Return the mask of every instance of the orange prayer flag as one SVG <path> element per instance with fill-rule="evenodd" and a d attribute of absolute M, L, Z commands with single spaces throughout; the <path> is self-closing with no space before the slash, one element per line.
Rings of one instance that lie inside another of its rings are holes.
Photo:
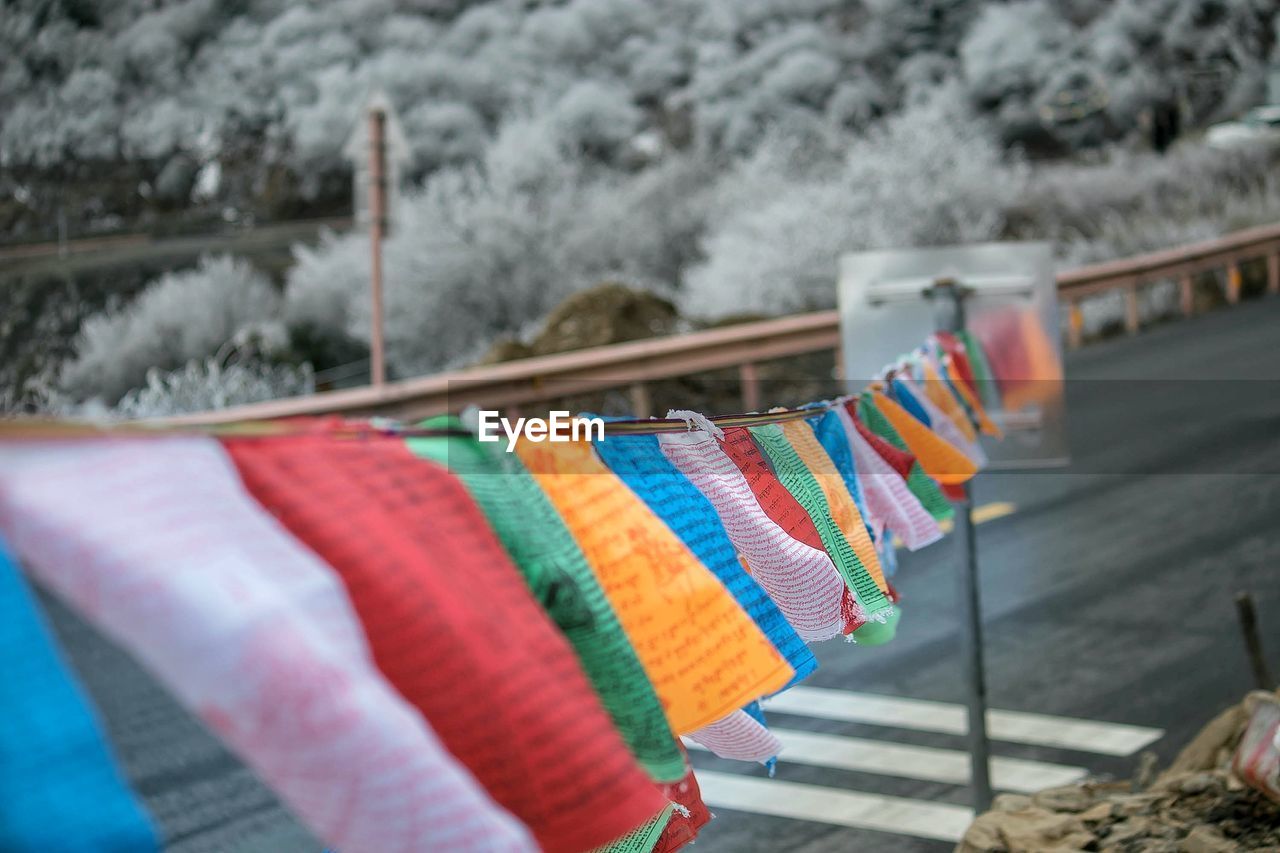
<path fill-rule="evenodd" d="M 964 483 L 973 477 L 977 470 L 976 464 L 961 451 L 940 437 L 897 403 L 880 392 L 872 392 L 874 404 L 899 434 L 928 476 L 944 485 Z"/>
<path fill-rule="evenodd" d="M 832 518 L 865 568 L 882 592 L 888 593 L 889 587 L 885 579 L 879 557 L 863 519 L 840 473 L 808 424 L 800 421 L 792 421 L 780 424 L 783 433 L 818 483 L 827 501 Z"/>
<path fill-rule="evenodd" d="M 978 442 L 978 435 L 962 405 L 947 387 L 941 376 L 928 361 L 922 361 L 921 365 L 924 379 L 922 384 L 926 395 L 956 426 L 970 443 Z"/>
<path fill-rule="evenodd" d="M 683 735 L 714 722 L 750 702 L 785 687 L 795 672 L 721 583 L 629 488 L 601 463 L 587 442 L 533 443 L 522 439 L 515 450 L 562 516 L 603 587 L 658 694 L 673 730 Z"/>
<path fill-rule="evenodd" d="M 998 438 L 1002 436 L 1002 431 L 989 418 L 983 406 L 965 382 L 961 380 L 951 363 L 948 357 L 944 362 L 944 367 L 953 387 L 963 400 L 976 419 L 980 430 L 984 434 Z"/>

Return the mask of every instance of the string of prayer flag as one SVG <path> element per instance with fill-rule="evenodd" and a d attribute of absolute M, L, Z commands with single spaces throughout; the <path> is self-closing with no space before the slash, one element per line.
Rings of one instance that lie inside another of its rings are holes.
<path fill-rule="evenodd" d="M 817 661 L 806 643 L 848 634 L 857 646 L 889 642 L 900 624 L 895 541 L 915 551 L 939 540 L 965 483 L 987 462 L 979 437 L 1000 433 L 987 408 L 1042 399 L 1034 370 L 1061 370 L 1039 327 L 1023 313 L 973 333 L 937 334 L 884 371 L 870 390 L 794 409 L 716 417 L 683 410 L 649 421 L 611 421 L 600 440 L 485 442 L 458 417 L 413 424 L 322 418 L 236 425 L 198 434 L 57 424 L 0 428 L 0 532 L 25 570 L 141 661 L 324 842 L 345 853 L 419 850 L 670 853 L 691 841 L 710 818 L 681 736 L 724 757 L 773 765 L 783 746 L 766 724 L 758 702 L 813 673 Z M 0 770 L 0 847 L 147 851 L 160 846 L 155 829 L 121 774 L 89 704 L 48 634 L 14 564 L 0 550 L 0 715 L 8 724 L 0 733 Z M 31 725 L 35 710 L 53 716 L 43 728 Z"/>

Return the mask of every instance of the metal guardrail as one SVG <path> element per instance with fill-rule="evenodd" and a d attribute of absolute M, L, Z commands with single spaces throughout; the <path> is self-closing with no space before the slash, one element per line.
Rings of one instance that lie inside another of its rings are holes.
<path fill-rule="evenodd" d="M 631 389 L 632 402 L 638 414 L 648 415 L 645 382 L 737 366 L 745 387 L 756 388 L 755 363 L 799 354 L 836 350 L 839 345 L 839 325 L 836 311 L 824 311 L 688 334 L 617 344 L 392 382 L 379 387 L 368 386 L 161 419 L 166 425 L 204 424 L 322 414 L 391 415 L 408 420 L 449 412 L 468 402 L 505 409 L 593 391 L 624 387 Z M 748 410 L 758 408 L 758 392 L 748 391 Z"/>
<path fill-rule="evenodd" d="M 821 351 L 835 352 L 838 366 L 840 339 L 837 311 L 823 311 L 680 335 L 599 347 L 387 383 L 382 386 L 347 389 L 162 419 L 165 425 L 193 425 L 323 414 L 384 415 L 410 420 L 456 410 L 469 403 L 506 410 L 590 391 L 628 387 L 637 417 L 652 414 L 645 382 L 735 367 L 741 381 L 744 411 L 760 410 L 757 363 Z M 1061 298 L 1069 310 L 1068 345 L 1076 348 L 1082 341 L 1080 300 L 1116 289 L 1125 291 L 1127 331 L 1139 331 L 1138 291 L 1145 285 L 1168 280 L 1179 281 L 1183 314 L 1194 313 L 1193 276 L 1208 271 L 1224 270 L 1227 302 L 1239 302 L 1242 287 L 1241 262 L 1266 258 L 1268 292 L 1280 294 L 1280 223 L 1237 232 L 1212 240 L 1065 271 L 1056 277 Z"/>
<path fill-rule="evenodd" d="M 1232 305 L 1240 300 L 1243 281 L 1240 266 L 1243 261 L 1265 258 L 1267 266 L 1267 291 L 1280 294 L 1280 223 L 1234 232 L 1222 237 L 1118 260 L 1095 264 L 1059 273 L 1057 279 L 1060 298 L 1069 308 L 1068 345 L 1073 348 L 1081 346 L 1083 326 L 1080 305 L 1082 299 L 1116 289 L 1124 291 L 1126 305 L 1125 328 L 1130 335 L 1140 330 L 1139 301 L 1138 296 L 1140 287 L 1160 281 L 1176 280 L 1179 284 L 1181 311 L 1185 317 L 1194 314 L 1194 277 L 1200 273 L 1224 270 L 1226 301 Z"/>

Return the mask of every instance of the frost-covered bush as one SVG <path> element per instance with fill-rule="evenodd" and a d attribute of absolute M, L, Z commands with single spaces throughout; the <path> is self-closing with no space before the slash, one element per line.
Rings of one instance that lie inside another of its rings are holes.
<path fill-rule="evenodd" d="M 943 91 L 934 99 L 891 119 L 833 152 L 796 151 L 777 139 L 723 180 L 705 243 L 706 261 L 691 273 L 682 304 L 693 315 L 716 316 L 746 311 L 777 313 L 833 305 L 837 257 L 843 252 L 865 249 L 963 242 L 997 237 L 1005 222 L 1005 211 L 1018 197 L 1025 183 L 1026 169 L 1005 155 L 985 127 L 956 107 L 953 91 Z"/>
<path fill-rule="evenodd" d="M 76 355 L 62 367 L 59 385 L 76 399 L 100 398 L 110 405 L 131 389 L 142 386 L 151 368 L 167 371 L 180 367 L 190 360 L 208 358 L 229 342 L 255 339 L 268 349 L 283 345 L 283 330 L 278 321 L 280 297 L 268 279 L 245 261 L 227 256 L 202 258 L 195 269 L 165 275 L 123 308 L 90 318 L 83 324 L 76 342 Z"/>
<path fill-rule="evenodd" d="M 1052 240 L 1059 248 L 1063 264 L 1092 262 L 1185 243 L 1280 218 L 1280 180 L 1275 177 L 1278 154 L 1265 148 L 1221 151 L 1196 145 L 1183 145 L 1162 156 L 1147 152 L 1137 153 L 1117 148 L 1092 161 L 1040 165 L 1019 202 L 1014 235 Z"/>
<path fill-rule="evenodd" d="M 145 385 L 128 392 L 110 412 L 112 416 L 127 419 L 143 419 L 214 410 L 243 404 L 315 393 L 314 375 L 309 365 L 298 366 L 247 360 L 231 360 L 226 363 L 216 358 L 190 361 L 180 369 L 164 372 L 154 368 L 148 371 Z"/>
<path fill-rule="evenodd" d="M 552 113 L 557 135 L 563 143 L 586 154 L 593 154 L 603 159 L 613 159 L 636 133 L 641 125 L 642 116 L 638 108 L 631 103 L 630 93 L 623 87 L 616 85 L 611 86 L 592 81 L 586 81 L 571 88 L 557 103 Z"/>

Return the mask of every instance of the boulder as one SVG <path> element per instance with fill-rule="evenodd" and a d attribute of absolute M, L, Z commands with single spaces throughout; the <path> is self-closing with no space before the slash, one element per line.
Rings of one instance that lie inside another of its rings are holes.
<path fill-rule="evenodd" d="M 1239 850 L 1280 852 L 1280 804 L 1231 775 L 1231 757 L 1247 726 L 1252 703 L 1271 700 L 1267 694 L 1259 694 L 1219 714 L 1204 727 L 1179 754 L 1169 769 L 1148 785 L 1153 768 L 1147 760 L 1136 780 L 1120 782 L 1084 782 L 1025 795 L 998 797 L 991 811 L 977 817 L 957 847 L 957 853 L 1013 853 L 1030 850 L 1039 853 L 1084 849 L 1106 853 L 1227 853 Z"/>

